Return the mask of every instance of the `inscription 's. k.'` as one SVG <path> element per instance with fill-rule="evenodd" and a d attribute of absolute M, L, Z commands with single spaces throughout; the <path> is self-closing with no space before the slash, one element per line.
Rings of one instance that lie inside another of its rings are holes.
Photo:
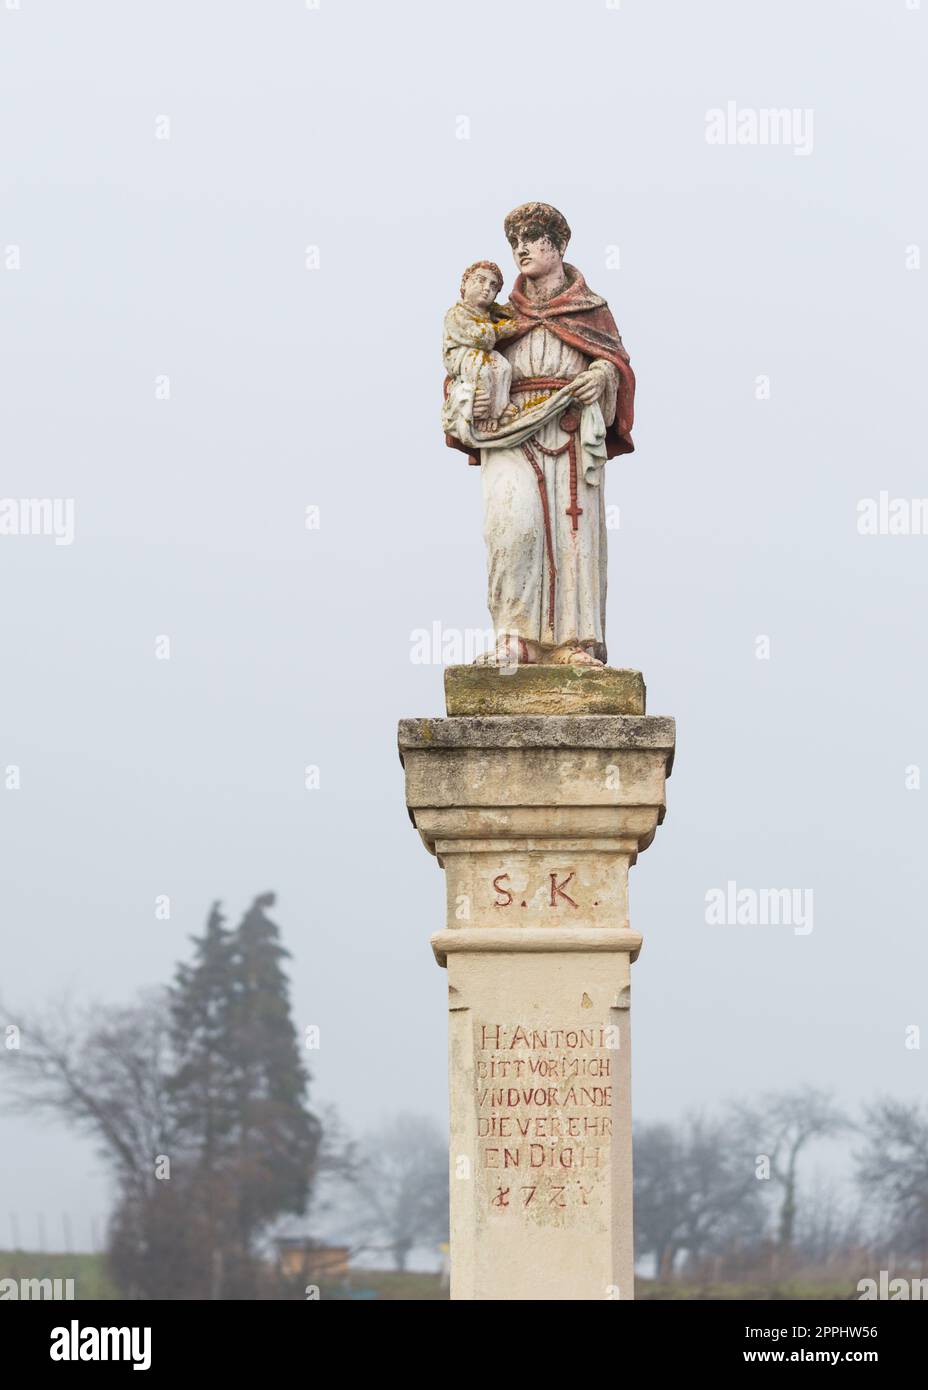
<path fill-rule="evenodd" d="M 557 908 L 560 898 L 575 909 L 580 905 L 565 891 L 575 875 L 575 871 L 570 871 L 558 881 L 560 870 L 548 874 L 550 886 L 547 890 L 549 895 L 549 906 Z M 504 886 L 504 881 L 510 879 L 509 873 L 503 873 L 493 878 L 493 887 L 497 895 L 494 907 L 503 908 L 512 906 L 515 900 L 515 895 L 510 889 Z M 527 901 L 521 901 L 520 906 L 525 907 Z"/>

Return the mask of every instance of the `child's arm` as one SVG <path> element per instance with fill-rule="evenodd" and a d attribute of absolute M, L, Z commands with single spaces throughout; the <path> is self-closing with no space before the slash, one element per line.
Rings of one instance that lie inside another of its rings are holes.
<path fill-rule="evenodd" d="M 516 328 L 516 320 L 513 311 L 506 306 L 494 305 L 492 312 L 493 325 L 496 341 L 504 340 L 513 334 Z"/>

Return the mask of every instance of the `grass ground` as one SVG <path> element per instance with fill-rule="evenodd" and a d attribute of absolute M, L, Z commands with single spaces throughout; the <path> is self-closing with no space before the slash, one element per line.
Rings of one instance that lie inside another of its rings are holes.
<path fill-rule="evenodd" d="M 845 1301 L 859 1297 L 851 1281 L 806 1277 L 773 1284 L 749 1281 L 712 1284 L 679 1282 L 665 1284 L 639 1279 L 636 1284 L 636 1297 L 643 1300 L 763 1301 L 791 1299 Z M 0 1280 L 8 1278 L 74 1279 L 76 1299 L 119 1300 L 119 1293 L 107 1275 L 104 1256 L 87 1254 L 46 1254 L 0 1251 Z M 448 1300 L 448 1290 L 442 1287 L 439 1275 L 431 1273 L 356 1270 L 352 1272 L 349 1288 L 322 1285 L 320 1292 L 323 1300 L 435 1301 Z"/>
<path fill-rule="evenodd" d="M 860 1297 L 852 1283 L 831 1278 L 818 1281 L 810 1278 L 782 1280 L 776 1283 L 752 1282 L 707 1283 L 679 1282 L 661 1284 L 648 1280 L 636 1279 L 636 1298 L 640 1300 L 753 1301 L 816 1300 L 839 1301 L 856 1300 Z"/>
<path fill-rule="evenodd" d="M 425 1272 L 363 1271 L 352 1271 L 350 1282 L 351 1292 L 321 1286 L 321 1298 L 357 1298 L 374 1295 L 378 1300 L 401 1301 L 448 1300 L 448 1288 L 442 1288 L 439 1275 Z"/>
<path fill-rule="evenodd" d="M 708 1284 L 684 1283 L 660 1284 L 650 1280 L 636 1280 L 636 1298 L 640 1300 L 762 1301 L 803 1300 L 844 1301 L 860 1297 L 852 1284 L 833 1279 L 818 1281 L 807 1278 L 800 1280 L 785 1280 L 776 1284 L 752 1282 Z M 351 1276 L 355 1297 L 363 1290 L 375 1291 L 379 1299 L 402 1300 L 436 1300 L 448 1298 L 448 1290 L 440 1288 L 439 1276 L 425 1273 L 356 1272 Z M 326 1297 L 327 1291 L 322 1289 L 322 1297 Z"/>

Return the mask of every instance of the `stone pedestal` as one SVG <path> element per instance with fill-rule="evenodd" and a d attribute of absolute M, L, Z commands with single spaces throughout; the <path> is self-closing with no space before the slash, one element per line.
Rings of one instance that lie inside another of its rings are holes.
<path fill-rule="evenodd" d="M 452 1299 L 632 1299 L 633 1268 L 630 1073 L 630 969 L 642 942 L 628 921 L 627 870 L 652 840 L 663 813 L 674 744 L 674 721 L 637 713 L 540 713 L 401 720 L 398 737 L 411 819 L 447 875 L 447 921 L 431 940 L 438 963 L 448 970 Z M 458 709 L 470 689 L 477 708 L 511 696 L 499 686 L 506 674 L 488 669 L 484 681 L 448 674 Z M 613 673 L 616 706 L 631 702 L 643 709 L 643 684 L 626 679 L 638 673 Z M 606 684 L 598 672 L 591 683 L 591 697 L 602 710 Z M 569 708 L 582 707 L 582 694 L 572 682 Z M 549 708 L 559 707 L 555 680 Z M 534 691 L 532 709 L 545 700 Z"/>

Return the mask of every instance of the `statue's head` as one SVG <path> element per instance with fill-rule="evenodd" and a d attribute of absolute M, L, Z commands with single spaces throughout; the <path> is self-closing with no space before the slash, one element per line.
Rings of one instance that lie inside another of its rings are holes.
<path fill-rule="evenodd" d="M 520 271 L 531 279 L 542 276 L 559 267 L 570 238 L 570 228 L 562 214 L 552 206 L 538 201 L 519 206 L 507 215 L 504 224 L 505 233 L 512 249 L 515 262 Z"/>
<path fill-rule="evenodd" d="M 503 277 L 498 265 L 489 261 L 478 261 L 468 267 L 463 274 L 460 289 L 461 300 L 470 307 L 485 310 L 493 304 L 503 285 Z"/>

